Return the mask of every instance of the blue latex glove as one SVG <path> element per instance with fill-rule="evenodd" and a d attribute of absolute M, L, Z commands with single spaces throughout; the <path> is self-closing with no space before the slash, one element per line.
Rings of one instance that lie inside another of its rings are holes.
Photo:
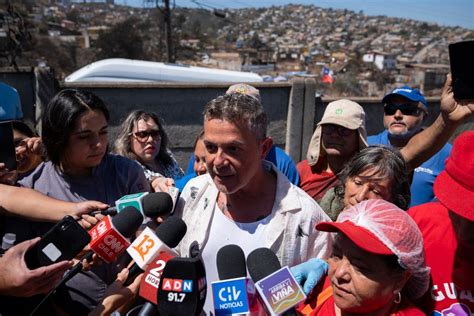
<path fill-rule="evenodd" d="M 304 292 L 307 296 L 318 283 L 323 276 L 325 276 L 328 270 L 328 264 L 324 260 L 313 258 L 312 259 L 290 268 L 293 275 L 297 281 L 303 288 Z"/>

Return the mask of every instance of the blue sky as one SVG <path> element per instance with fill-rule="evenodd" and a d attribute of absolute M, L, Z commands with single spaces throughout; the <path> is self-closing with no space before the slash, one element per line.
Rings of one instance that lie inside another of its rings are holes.
<path fill-rule="evenodd" d="M 331 7 L 341 9 L 345 8 L 356 11 L 363 10 L 366 15 L 384 15 L 418 20 L 437 23 L 444 26 L 462 26 L 470 29 L 474 29 L 474 0 L 318 0 L 308 1 L 302 0 L 298 1 L 266 0 L 253 1 L 249 0 L 234 0 L 230 1 L 224 0 L 195 0 L 202 3 L 202 7 L 207 8 L 211 7 L 219 9 L 228 8 L 263 7 L 293 3 L 310 4 L 326 8 Z M 148 2 L 145 0 L 114 0 L 118 4 L 125 4 L 133 6 L 143 6 Z M 198 7 L 192 0 L 174 0 L 176 5 L 183 7 Z M 147 1 L 153 3 L 156 1 Z"/>

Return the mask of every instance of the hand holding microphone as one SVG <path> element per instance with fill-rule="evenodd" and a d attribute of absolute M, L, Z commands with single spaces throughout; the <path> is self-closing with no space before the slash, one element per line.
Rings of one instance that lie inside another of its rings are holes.
<path fill-rule="evenodd" d="M 128 278 L 129 270 L 125 268 L 117 275 L 117 279 L 113 283 L 109 285 L 104 295 L 103 299 L 100 303 L 88 316 L 105 315 L 109 315 L 113 312 L 121 308 L 135 298 L 138 292 L 139 286 L 141 280 L 141 276 L 137 276 L 131 284 L 127 286 L 124 286 L 124 281 Z"/>
<path fill-rule="evenodd" d="M 127 207 L 132 206 L 139 210 L 145 218 L 154 218 L 169 214 L 173 209 L 173 201 L 170 195 L 164 192 L 155 192 L 151 193 L 147 192 L 139 193 L 126 195 L 115 202 L 115 206 L 110 207 L 106 209 L 97 210 L 90 213 L 89 215 L 95 215 L 99 214 L 106 215 L 115 215 Z"/>
<path fill-rule="evenodd" d="M 118 208 L 122 208 L 115 217 L 107 216 L 89 231 L 89 233 L 92 239 L 90 243 L 91 250 L 80 259 L 81 262 L 74 266 L 65 276 L 59 285 L 62 285 L 82 270 L 83 266 L 82 261 L 86 258 L 89 262 L 95 252 L 104 262 L 108 263 L 115 261 L 118 256 L 123 253 L 130 244 L 127 238 L 131 238 L 141 225 L 145 216 L 153 218 L 161 214 L 170 212 L 172 208 L 172 201 L 168 194 L 164 193 L 160 193 L 144 194 L 140 193 L 135 195 L 135 200 L 131 199 L 132 194 L 119 199 L 123 202 L 118 204 Z M 139 205 L 141 211 L 132 205 Z M 128 203 L 130 205 L 124 206 Z"/>
<path fill-rule="evenodd" d="M 107 216 L 87 233 L 83 228 L 78 225 L 76 221 L 69 216 L 64 219 L 72 219 L 72 221 L 68 221 L 71 227 L 79 226 L 80 230 L 75 229 L 77 234 L 86 235 L 90 241 L 89 245 L 91 250 L 85 254 L 75 266 L 65 274 L 62 280 L 42 300 L 32 313 L 33 315 L 47 299 L 60 287 L 81 271 L 83 267 L 83 259 L 90 261 L 95 252 L 103 261 L 109 263 L 115 260 L 130 244 L 127 238 L 131 237 L 142 223 L 143 217 L 141 213 L 133 206 L 129 206 L 115 217 Z M 53 242 L 47 239 L 46 247 L 42 246 L 29 253 L 31 254 L 24 259 L 39 258 L 42 260 L 27 260 L 34 265 L 43 262 L 46 257 L 51 260 L 57 258 L 58 254 L 61 254 Z M 63 245 L 65 240 L 60 240 L 55 243 Z M 60 222 L 58 227 L 63 228 L 63 224 Z M 65 236 L 74 236 L 74 234 L 69 234 Z M 81 249 L 86 245 L 81 245 Z M 33 256 L 38 253 L 39 255 Z M 78 250 L 75 255 L 79 252 Z"/>
<path fill-rule="evenodd" d="M 107 263 L 114 261 L 121 253 L 123 253 L 130 244 L 127 238 L 132 236 L 142 223 L 143 217 L 139 211 L 131 205 L 113 217 L 107 216 L 92 229 L 89 232 L 91 239 L 90 245 L 91 250 L 84 255 L 80 260 L 64 277 L 58 287 L 64 284 L 83 269 L 83 265 L 82 261 L 85 259 L 90 262 L 95 252 L 101 259 Z"/>

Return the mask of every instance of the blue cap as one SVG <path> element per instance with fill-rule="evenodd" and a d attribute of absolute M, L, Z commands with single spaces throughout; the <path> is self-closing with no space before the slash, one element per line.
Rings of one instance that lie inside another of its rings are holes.
<path fill-rule="evenodd" d="M 424 97 L 419 90 L 411 88 L 411 87 L 405 85 L 399 88 L 394 89 L 392 92 L 384 96 L 383 100 L 382 98 L 382 103 L 387 103 L 387 100 L 391 97 L 395 95 L 399 95 L 404 97 L 412 101 L 416 102 L 420 102 L 426 107 L 428 107 L 428 104 Z"/>

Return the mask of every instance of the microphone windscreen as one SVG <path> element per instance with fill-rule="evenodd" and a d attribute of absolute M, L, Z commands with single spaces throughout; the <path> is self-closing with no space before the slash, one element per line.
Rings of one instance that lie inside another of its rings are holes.
<path fill-rule="evenodd" d="M 231 244 L 232 245 L 227 245 L 219 249 L 216 257 L 216 261 L 219 278 L 221 280 L 225 280 L 243 277 L 246 277 L 247 273 L 245 258 L 245 255 L 243 251 L 239 246 Z"/>
<path fill-rule="evenodd" d="M 253 281 L 256 282 L 266 277 L 281 268 L 281 265 L 277 257 L 273 252 L 273 251 L 267 248 L 258 248 L 253 251 L 248 255 L 247 260 L 247 267 L 250 275 Z"/>
<path fill-rule="evenodd" d="M 200 315 L 205 301 L 207 288 L 205 270 L 204 264 L 200 258 L 180 258 L 176 257 L 168 261 L 161 275 L 157 297 L 157 307 L 159 315 L 176 316 Z"/>
<path fill-rule="evenodd" d="M 176 247 L 183 238 L 186 233 L 187 229 L 185 222 L 181 219 L 174 216 L 170 216 L 162 223 L 158 227 L 155 232 L 156 236 L 165 244 L 169 247 L 172 248 Z"/>
<path fill-rule="evenodd" d="M 150 193 L 143 197 L 142 205 L 144 214 L 148 217 L 153 218 L 164 215 L 168 214 L 172 211 L 173 207 L 173 201 L 171 197 L 168 193 L 162 192 L 154 192 Z"/>
<path fill-rule="evenodd" d="M 118 230 L 124 237 L 129 238 L 136 232 L 142 223 L 143 219 L 142 215 L 138 209 L 132 206 L 127 206 L 125 208 L 112 218 L 112 223 L 116 230 Z"/>

